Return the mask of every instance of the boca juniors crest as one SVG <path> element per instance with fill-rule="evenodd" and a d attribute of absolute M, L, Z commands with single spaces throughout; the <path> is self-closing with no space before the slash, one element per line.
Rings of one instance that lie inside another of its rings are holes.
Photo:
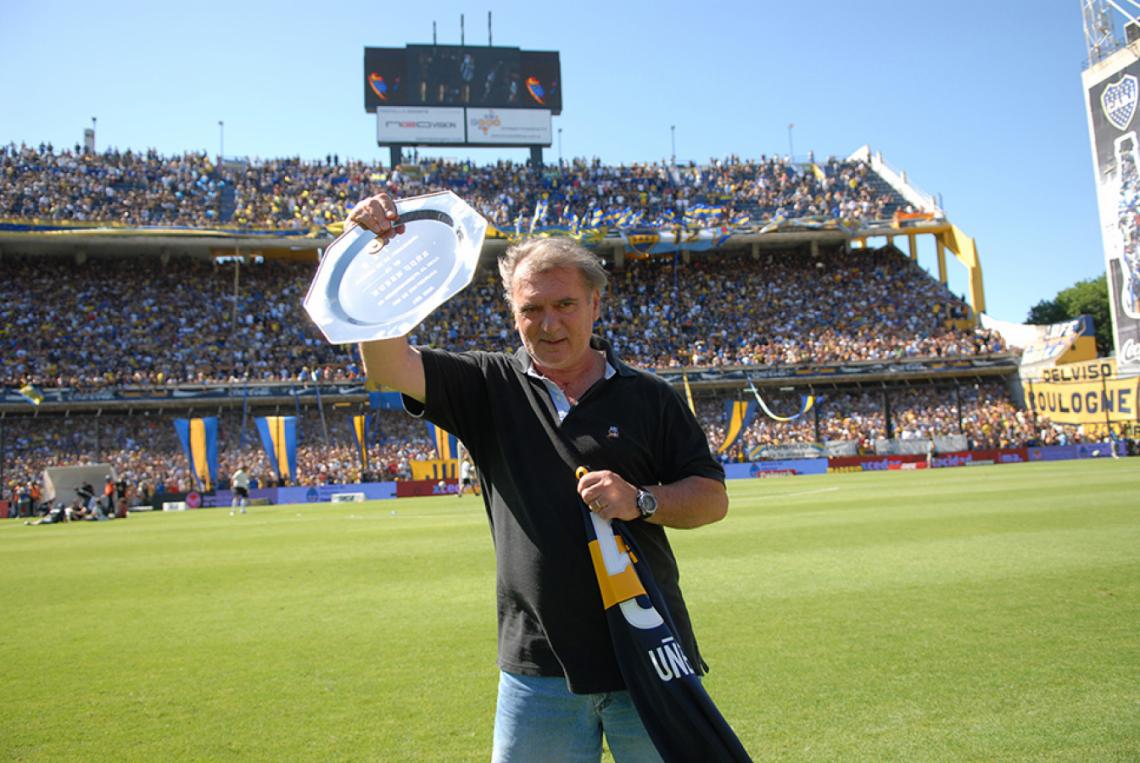
<path fill-rule="evenodd" d="M 1101 104 L 1105 115 L 1109 122 L 1119 130 L 1125 130 L 1131 122 L 1136 110 L 1138 89 L 1138 78 L 1129 74 L 1108 85 L 1101 94 Z"/>

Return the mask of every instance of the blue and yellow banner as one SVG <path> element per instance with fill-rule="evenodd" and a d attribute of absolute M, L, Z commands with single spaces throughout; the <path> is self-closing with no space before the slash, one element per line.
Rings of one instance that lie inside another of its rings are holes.
<path fill-rule="evenodd" d="M 601 520 L 580 502 L 589 549 L 620 674 L 646 730 L 664 761 L 710 760 L 731 763 L 751 762 L 751 758 L 701 683 L 695 667 L 696 655 L 688 653 L 651 568 L 625 523 L 620 520 Z"/>
<path fill-rule="evenodd" d="M 760 407 L 768 417 L 776 421 L 787 422 L 795 421 L 807 413 L 813 408 L 816 401 L 816 396 L 809 394 L 801 394 L 799 411 L 791 415 L 787 416 L 778 415 L 772 411 L 760 396 L 758 392 L 753 389 L 757 402 Z"/>
<path fill-rule="evenodd" d="M 428 430 L 428 435 L 435 447 L 438 458 L 444 460 L 458 459 L 459 455 L 459 442 L 457 437 L 440 428 L 429 422 L 425 422 Z"/>
<path fill-rule="evenodd" d="M 686 373 L 682 374 L 684 389 L 688 404 L 691 412 L 696 415 L 695 405 L 689 381 Z"/>
<path fill-rule="evenodd" d="M 189 463 L 189 470 L 201 490 L 211 493 L 217 481 L 218 466 L 217 431 L 218 424 L 216 417 L 188 419 L 175 419 L 174 423 L 185 455 Z"/>
<path fill-rule="evenodd" d="M 725 414 L 728 424 L 724 443 L 717 449 L 717 453 L 723 453 L 727 451 L 747 428 L 755 417 L 757 405 L 750 401 L 739 401 L 727 400 L 725 404 Z"/>
<path fill-rule="evenodd" d="M 530 233 L 534 233 L 537 226 L 545 222 L 549 206 L 548 200 L 543 199 L 536 202 L 534 213 L 530 225 Z"/>
<path fill-rule="evenodd" d="M 256 423 L 264 450 L 279 480 L 296 483 L 297 436 L 297 418 L 293 416 L 269 416 L 257 418 Z"/>
<path fill-rule="evenodd" d="M 410 464 L 413 480 L 445 480 L 458 478 L 458 460 L 452 459 L 411 460 Z"/>
<path fill-rule="evenodd" d="M 369 467 L 368 460 L 368 415 L 355 415 L 353 418 L 353 432 L 362 470 L 367 471 Z"/>
<path fill-rule="evenodd" d="M 625 244 L 627 252 L 644 257 L 649 256 L 654 248 L 661 240 L 661 234 L 655 229 L 631 229 L 619 231 Z"/>
<path fill-rule="evenodd" d="M 17 391 L 22 397 L 35 406 L 39 406 L 43 402 L 44 398 L 43 392 L 39 388 L 32 384 L 26 384 Z"/>
<path fill-rule="evenodd" d="M 785 422 L 789 422 L 797 420 L 812 409 L 817 401 L 817 397 L 813 394 L 801 394 L 799 411 L 794 414 L 787 416 L 778 415 L 772 411 L 762 398 L 758 390 L 752 380 L 746 376 L 749 389 L 755 397 L 757 403 L 767 416 L 776 421 Z"/>

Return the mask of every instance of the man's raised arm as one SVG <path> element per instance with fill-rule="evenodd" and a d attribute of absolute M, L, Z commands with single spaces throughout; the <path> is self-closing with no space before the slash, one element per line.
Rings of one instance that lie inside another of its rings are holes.
<path fill-rule="evenodd" d="M 366 376 L 369 381 L 392 388 L 422 403 L 425 398 L 425 380 L 422 359 L 418 351 L 407 343 L 406 337 L 360 343 L 360 352 Z M 346 226 L 359 225 L 376 233 L 378 238 L 386 243 L 395 236 L 405 231 L 405 226 L 400 223 L 394 200 L 387 194 L 381 193 L 357 204 L 349 214 Z"/>

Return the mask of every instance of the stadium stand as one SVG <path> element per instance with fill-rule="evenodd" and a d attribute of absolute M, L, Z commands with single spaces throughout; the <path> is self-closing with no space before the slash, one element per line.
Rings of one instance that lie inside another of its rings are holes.
<path fill-rule="evenodd" d="M 1029 414 L 1014 405 L 1006 381 L 994 379 L 950 387 L 933 385 L 900 388 L 891 392 L 891 428 L 895 437 L 904 440 L 924 440 L 947 435 L 965 434 L 969 448 L 981 449 L 1022 446 L 1044 441 L 1045 433 L 1054 431 L 1048 421 L 1033 422 Z M 888 430 L 881 388 L 824 392 L 816 407 L 820 431 L 817 438 L 813 415 L 790 422 L 779 422 L 759 414 L 729 452 L 731 460 L 745 460 L 743 456 L 759 446 L 853 441 L 860 453 L 872 453 L 874 440 L 886 436 Z M 697 414 L 714 448 L 725 440 L 723 398 L 713 398 L 700 402 Z M 1078 443 L 1079 436 L 1070 431 L 1068 437 Z M 770 396 L 774 405 L 779 406 L 779 398 Z"/>
<path fill-rule="evenodd" d="M 378 411 L 380 438 L 370 449 L 371 475 L 362 475 L 344 407 L 364 410 L 363 380 L 353 349 L 326 344 L 299 307 L 312 275 L 313 262 L 271 257 L 243 264 L 235 297 L 234 268 L 212 257 L 172 256 L 159 250 L 106 250 L 89 256 L 64 248 L 62 253 L 0 255 L 0 384 L 62 392 L 54 413 L 3 414 L 8 492 L 37 479 L 46 466 L 108 461 L 131 482 L 135 496 L 188 490 L 191 481 L 170 418 L 188 413 L 174 398 L 137 408 L 97 402 L 186 388 L 229 390 L 219 407 L 221 475 L 246 463 L 263 482 L 270 473 L 246 410 L 232 390 L 284 383 L 325 386 L 325 404 L 294 400 L 300 419 L 299 474 L 309 484 L 408 477 L 410 461 L 433 455 L 421 423 L 392 411 Z M 865 453 L 883 436 L 921 440 L 954 433 L 978 448 L 1079 441 L 1080 430 L 1032 420 L 1016 401 L 1010 363 L 983 377 L 968 361 L 1017 357 L 996 332 L 975 328 L 970 307 L 893 246 L 857 250 L 830 242 L 819 246 L 745 251 L 716 250 L 653 257 L 634 249 L 612 271 L 601 326 L 627 361 L 662 372 L 693 374 L 698 415 L 714 449 L 725 439 L 724 402 L 747 395 L 742 382 L 758 374 L 769 380 L 764 395 L 780 408 L 809 392 L 820 398 L 812 414 L 785 423 L 759 415 L 722 458 L 742 461 L 765 447 L 845 443 Z M 321 231 L 340 222 L 355 201 L 382 187 L 400 196 L 451 189 L 472 203 L 502 231 L 524 230 L 536 222 L 571 232 L 593 225 L 665 227 L 681 223 L 732 229 L 786 220 L 886 220 L 904 208 L 904 201 L 862 161 L 831 160 L 794 165 L 782 159 L 726 157 L 700 165 L 637 164 L 617 167 L 582 159 L 543 169 L 507 162 L 486 165 L 419 158 L 392 171 L 331 155 L 318 162 L 284 159 L 215 162 L 200 152 L 165 158 L 153 151 L 99 153 L 10 145 L 0 149 L 0 221 L 11 230 L 41 232 L 49 226 L 113 225 L 145 230 L 161 239 L 166 231 Z M 456 349 L 514 349 L 517 339 L 493 268 L 486 262 L 473 284 L 414 331 L 413 342 Z M 881 376 L 909 368 L 902 381 Z"/>
<path fill-rule="evenodd" d="M 127 481 L 139 500 L 155 491 L 177 493 L 190 490 L 193 482 L 167 413 L 140 415 L 15 418 L 6 420 L 9 485 L 36 482 L 46 467 L 110 462 Z M 959 385 L 960 419 L 954 392 L 945 386 L 905 387 L 892 392 L 893 426 L 899 438 L 924 440 L 941 435 L 964 434 L 971 448 L 981 449 L 1039 444 L 1078 443 L 1083 439 L 1077 427 L 1056 428 L 1047 421 L 1033 422 L 1028 414 L 1015 406 L 1002 379 Z M 344 484 L 361 481 L 361 468 L 347 414 L 336 408 L 321 413 L 311 407 L 301 411 L 298 471 L 305 484 Z M 887 431 L 882 390 L 826 391 L 818 405 L 819 443 L 855 441 L 859 453 L 873 453 L 873 442 Z M 371 479 L 384 480 L 410 477 L 410 460 L 434 458 L 432 446 L 422 423 L 396 411 L 379 411 L 378 438 L 368 451 Z M 229 475 L 244 463 L 262 485 L 273 481 L 272 473 L 253 428 L 251 412 L 244 423 L 240 409 L 222 412 L 219 427 L 220 475 Z M 722 459 L 738 462 L 758 446 L 815 442 L 815 414 L 790 423 L 774 421 L 760 414 Z M 736 393 L 706 395 L 697 400 L 697 415 L 714 450 L 725 439 L 723 407 Z M 780 395 L 768 395 L 771 404 L 780 406 Z"/>
<path fill-rule="evenodd" d="M 0 350 L 7 359 L 0 382 L 8 386 L 77 387 L 281 380 L 317 377 L 332 381 L 359 379 L 360 370 L 351 349 L 326 344 L 299 305 L 312 274 L 312 265 L 274 261 L 244 268 L 235 324 L 232 270 L 207 260 L 181 258 L 164 263 L 157 259 L 132 257 L 88 259 L 82 266 L 67 258 L 5 256 L 0 262 Z M 739 254 L 697 256 L 688 264 L 668 258 L 632 261 L 614 277 L 601 323 L 625 357 L 636 364 L 653 368 L 796 365 L 865 360 L 990 355 L 1007 351 L 997 333 L 960 327 L 969 308 L 898 251 L 834 252 L 815 260 L 792 253 L 776 253 L 759 260 Z M 516 338 L 494 274 L 485 268 L 477 282 L 435 314 L 412 334 L 415 343 L 453 348 L 514 349 Z"/>
<path fill-rule="evenodd" d="M 370 164 L 331 157 L 310 163 L 299 159 L 229 160 L 218 166 L 202 152 L 166 158 L 155 153 L 111 150 L 95 154 L 45 144 L 35 147 L 10 144 L 0 149 L 0 219 L 161 226 L 209 227 L 231 225 L 271 229 L 299 229 L 342 221 L 353 203 L 382 188 L 403 196 L 449 189 L 464 197 L 496 226 L 507 231 L 531 219 L 536 209 L 545 207 L 544 224 L 570 226 L 597 218 L 633 224 L 666 226 L 689 214 L 712 226 L 773 219 L 812 217 L 886 220 L 905 202 L 876 178 L 865 163 L 832 159 L 803 168 L 777 158 L 711 160 L 707 165 L 635 164 L 615 167 L 579 158 L 561 166 L 540 169 L 507 161 L 481 166 L 472 163 L 425 159 L 388 172 Z"/>
<path fill-rule="evenodd" d="M 9 419 L 6 425 L 8 460 L 6 478 L 12 486 L 38 481 L 46 467 L 108 463 L 128 482 L 136 499 L 158 492 L 178 493 L 193 489 L 192 479 L 169 415 L 160 412 L 152 415 L 82 416 Z M 298 471 L 308 484 L 344 484 L 361 481 L 361 468 L 347 418 L 327 412 L 323 422 L 319 410 L 307 409 L 300 416 L 301 443 L 298 450 Z M 368 449 L 373 480 L 410 477 L 409 461 L 434 457 L 422 423 L 396 411 L 379 411 L 378 440 Z M 274 478 L 253 425 L 252 414 L 246 418 L 244 432 L 241 410 L 224 412 L 219 418 L 219 474 L 227 476 L 244 464 L 262 485 L 270 484 Z M 324 426 L 328 427 L 328 440 L 324 436 Z"/>

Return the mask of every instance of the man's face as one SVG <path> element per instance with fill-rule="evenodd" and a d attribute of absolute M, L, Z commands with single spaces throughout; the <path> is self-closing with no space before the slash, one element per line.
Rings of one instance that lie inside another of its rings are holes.
<path fill-rule="evenodd" d="M 512 294 L 514 316 L 519 334 L 525 348 L 541 371 L 545 369 L 565 371 L 578 370 L 589 358 L 589 341 L 593 325 L 600 315 L 600 293 L 589 288 L 583 276 L 576 268 L 564 267 L 541 272 L 532 272 L 525 260 L 514 275 Z"/>

